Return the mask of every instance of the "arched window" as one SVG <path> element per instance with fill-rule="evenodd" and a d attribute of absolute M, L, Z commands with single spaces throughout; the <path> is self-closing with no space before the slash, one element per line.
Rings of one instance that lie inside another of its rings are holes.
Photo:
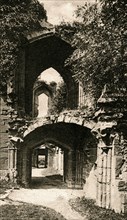
<path fill-rule="evenodd" d="M 48 96 L 43 93 L 44 94 L 40 94 L 38 97 L 38 117 L 42 117 L 47 115 L 48 111 Z"/>
<path fill-rule="evenodd" d="M 33 88 L 33 117 L 42 117 L 47 115 L 48 114 L 48 110 L 50 110 L 51 104 L 52 99 L 56 91 L 59 84 L 59 83 L 63 82 L 63 80 L 59 73 L 54 69 L 53 68 L 49 68 L 41 73 L 35 82 Z"/>

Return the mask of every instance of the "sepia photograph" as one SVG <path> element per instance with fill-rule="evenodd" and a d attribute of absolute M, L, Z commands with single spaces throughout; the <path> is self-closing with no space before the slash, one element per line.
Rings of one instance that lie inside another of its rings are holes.
<path fill-rule="evenodd" d="M 127 220 L 127 4 L 126 0 L 0 0 L 0 220 Z"/>

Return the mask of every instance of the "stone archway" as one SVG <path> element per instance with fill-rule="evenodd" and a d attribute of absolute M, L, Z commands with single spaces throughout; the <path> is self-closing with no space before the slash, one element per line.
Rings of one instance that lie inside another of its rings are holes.
<path fill-rule="evenodd" d="M 19 61 L 16 72 L 16 82 L 15 87 L 16 85 L 15 91 L 17 98 L 18 96 L 18 101 L 17 105 L 18 107 L 18 111 L 24 111 L 27 115 L 31 115 L 32 113 L 33 88 L 35 82 L 38 76 L 44 71 L 51 67 L 57 71 L 60 74 L 64 81 L 66 85 L 67 89 L 67 108 L 71 109 L 75 109 L 78 105 L 78 85 L 74 80 L 69 66 L 64 67 L 64 62 L 73 51 L 73 49 L 70 45 L 70 44 L 58 37 L 53 33 L 50 33 L 48 36 L 44 35 L 38 38 L 34 36 L 30 39 L 29 39 L 27 44 L 22 47 L 22 51 L 21 49 L 19 56 Z"/>
<path fill-rule="evenodd" d="M 43 126 L 37 128 L 24 137 L 24 141 L 21 145 L 18 154 L 18 159 L 20 166 L 17 167 L 18 177 L 20 183 L 27 187 L 29 187 L 31 179 L 31 168 L 32 150 L 38 146 L 46 142 L 54 143 L 58 146 L 60 146 L 62 150 L 64 150 L 65 154 L 64 161 L 64 179 L 68 186 L 72 188 L 82 188 L 86 173 L 90 172 L 90 165 L 91 169 L 96 160 L 97 154 L 96 155 L 97 147 L 95 141 L 95 139 L 91 133 L 90 129 L 76 124 L 70 123 L 60 123 L 43 125 Z M 88 170 L 83 172 L 83 167 L 87 168 L 86 164 L 89 160 L 89 166 Z"/>

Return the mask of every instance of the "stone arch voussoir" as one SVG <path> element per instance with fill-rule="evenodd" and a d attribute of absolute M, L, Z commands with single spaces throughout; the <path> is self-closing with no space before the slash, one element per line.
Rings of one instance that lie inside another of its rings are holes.
<path fill-rule="evenodd" d="M 61 113 L 58 115 L 53 115 L 43 118 L 36 119 L 36 120 L 31 123 L 31 124 L 24 133 L 23 136 L 24 137 L 28 135 L 29 133 L 33 131 L 37 128 L 47 124 L 59 123 L 60 122 L 71 123 L 79 125 L 90 129 L 91 131 L 94 127 L 95 123 L 94 121 L 87 118 L 86 118 L 79 116 L 75 117 L 77 116 L 71 116 L 70 114 L 66 113 Z"/>

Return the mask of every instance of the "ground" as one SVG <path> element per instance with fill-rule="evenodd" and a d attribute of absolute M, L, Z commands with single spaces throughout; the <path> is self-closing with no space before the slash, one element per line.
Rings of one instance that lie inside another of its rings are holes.
<path fill-rule="evenodd" d="M 118 220 L 127 220 L 127 215 L 122 216 L 122 215 L 117 214 L 110 210 L 103 209 L 96 206 L 92 200 L 89 200 L 82 196 L 83 194 L 83 190 L 68 189 L 65 184 L 61 181 L 62 179 L 61 175 L 57 172 L 52 175 L 52 170 L 42 169 L 33 169 L 33 179 L 32 184 L 30 189 L 23 189 L 25 188 L 6 190 L 6 194 L 2 194 L 0 198 L 0 220 L 60 220 Z"/>
<path fill-rule="evenodd" d="M 55 175 L 52 176 L 50 171 L 49 169 L 48 173 L 46 169 L 34 169 L 33 172 L 33 176 L 34 176 L 33 180 L 33 184 L 32 184 L 30 189 L 26 189 L 22 188 L 20 189 L 14 190 L 8 195 L 8 199 L 3 201 L 5 205 L 5 203 L 11 202 L 11 205 L 15 204 L 14 202 L 19 205 L 19 204 L 23 205 L 23 203 L 26 204 L 30 204 L 40 206 L 44 207 L 49 208 L 51 216 L 52 216 L 52 214 L 51 210 L 55 210 L 57 214 L 58 213 L 59 213 L 67 220 L 83 220 L 86 218 L 82 216 L 77 212 L 73 210 L 72 209 L 70 203 L 69 205 L 69 200 L 77 198 L 78 196 L 82 196 L 82 190 L 79 190 L 67 189 L 65 184 L 61 182 L 61 177 L 59 174 Z M 58 216 L 58 220 L 62 220 L 62 216 Z M 57 219 L 54 216 L 53 220 Z M 50 219 L 49 216 L 48 218 L 44 218 L 46 219 Z M 28 208 L 27 206 L 26 209 Z"/>

